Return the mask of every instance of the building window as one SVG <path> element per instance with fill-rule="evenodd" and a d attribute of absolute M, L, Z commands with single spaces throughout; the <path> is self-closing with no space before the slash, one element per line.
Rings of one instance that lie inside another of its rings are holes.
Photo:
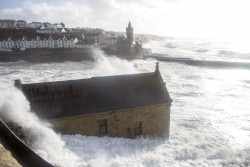
<path fill-rule="evenodd" d="M 142 132 L 141 121 L 139 122 L 135 122 L 134 127 L 134 137 L 139 136 L 143 133 Z"/>
<path fill-rule="evenodd" d="M 97 121 L 99 125 L 99 136 L 104 136 L 108 135 L 107 123 L 107 119 L 101 119 L 103 120 L 99 120 Z"/>

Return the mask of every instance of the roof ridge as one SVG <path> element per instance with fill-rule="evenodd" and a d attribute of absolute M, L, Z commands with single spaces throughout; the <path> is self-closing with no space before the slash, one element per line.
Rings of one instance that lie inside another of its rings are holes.
<path fill-rule="evenodd" d="M 79 81 L 86 80 L 96 79 L 107 78 L 113 78 L 118 77 L 135 76 L 139 75 L 138 76 L 144 75 L 155 74 L 155 72 L 149 72 L 145 73 L 138 73 L 128 74 L 114 75 L 100 76 L 96 76 L 88 78 L 76 79 L 66 80 L 50 81 L 46 82 L 42 82 L 26 83 L 22 84 L 22 82 L 21 85 L 25 85 L 40 84 L 49 84 L 65 82 Z M 15 81 L 21 82 L 19 78 L 18 80 L 17 78 L 17 80 L 14 81 L 17 82 Z"/>

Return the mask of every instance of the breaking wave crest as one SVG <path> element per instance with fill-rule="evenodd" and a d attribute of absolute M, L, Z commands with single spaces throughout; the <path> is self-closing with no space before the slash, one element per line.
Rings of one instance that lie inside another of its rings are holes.
<path fill-rule="evenodd" d="M 62 140 L 60 135 L 54 132 L 51 128 L 49 124 L 39 119 L 34 113 L 30 112 L 30 107 L 29 103 L 26 99 L 22 92 L 13 87 L 0 91 L 0 117 L 6 122 L 10 121 L 22 127 L 24 133 L 30 146 L 36 153 L 49 162 L 53 165 L 59 166 L 63 166 L 67 167 L 72 166 L 72 167 L 77 166 L 78 157 L 66 148 L 65 147 L 65 142 Z"/>

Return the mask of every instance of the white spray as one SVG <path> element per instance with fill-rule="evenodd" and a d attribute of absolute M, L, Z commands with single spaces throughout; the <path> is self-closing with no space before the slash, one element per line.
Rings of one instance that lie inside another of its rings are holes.
<path fill-rule="evenodd" d="M 143 60 L 131 61 L 129 61 L 112 56 L 108 56 L 104 54 L 101 50 L 95 49 L 97 50 L 93 50 L 95 62 L 95 66 L 94 69 L 96 72 L 95 76 L 96 75 L 100 76 L 115 75 L 130 74 L 148 71 L 148 69 L 141 67 L 143 66 L 141 65 L 146 63 L 141 61 Z"/>
<path fill-rule="evenodd" d="M 17 124 L 23 128 L 23 130 L 27 137 L 31 147 L 36 153 L 49 162 L 53 165 L 60 166 L 68 166 L 66 167 L 75 166 L 84 166 L 89 165 L 83 161 L 82 162 L 82 157 L 80 158 L 70 151 L 66 146 L 60 135 L 55 133 L 51 128 L 49 124 L 39 119 L 30 109 L 30 104 L 20 90 L 17 89 L 12 86 L 5 89 L 0 89 L 0 118 L 7 122 L 11 121 Z M 131 61 L 124 60 L 114 57 L 107 57 L 104 53 L 99 50 L 95 50 L 94 53 L 95 57 L 94 68 L 92 75 L 96 76 L 115 75 L 123 74 L 136 73 L 144 71 L 148 71 L 149 70 L 141 65 L 146 63 L 141 61 L 143 60 Z M 1 83 L 0 86 L 4 88 L 5 83 Z M 5 81 L 9 83 L 9 80 Z M 151 64 L 152 62 L 148 63 Z"/>
<path fill-rule="evenodd" d="M 49 124 L 38 119 L 38 117 L 30 111 L 30 107 L 29 103 L 26 99 L 22 92 L 13 87 L 0 91 L 0 118 L 7 122 L 11 121 L 17 124 L 23 128 L 23 130 L 31 144 L 31 148 L 36 151 L 36 153 L 49 162 L 54 165 L 59 166 L 78 166 L 77 163 L 78 157 L 67 149 L 65 147 L 65 143 L 61 140 L 61 136 L 55 133 L 49 126 Z"/>

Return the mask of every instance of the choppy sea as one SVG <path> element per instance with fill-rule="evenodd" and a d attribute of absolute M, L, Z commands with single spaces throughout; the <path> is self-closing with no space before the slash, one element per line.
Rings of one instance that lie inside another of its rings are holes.
<path fill-rule="evenodd" d="M 194 166 L 250 166 L 250 70 L 234 68 L 230 69 L 192 66 L 179 63 L 160 62 L 160 71 L 172 99 L 170 136 L 169 140 L 145 138 L 140 137 L 136 139 L 84 136 L 80 135 L 61 135 L 54 132 L 46 121 L 40 119 L 30 111 L 30 106 L 24 95 L 13 87 L 14 79 L 20 79 L 24 83 L 52 81 L 87 78 L 94 76 L 99 76 L 148 72 L 154 71 L 156 60 L 152 59 L 128 61 L 119 59 L 115 57 L 106 57 L 101 51 L 96 51 L 96 57 L 94 62 L 85 61 L 79 62 L 49 63 L 31 63 L 22 61 L 6 63 L 0 63 L 0 117 L 6 121 L 11 120 L 22 126 L 29 139 L 32 149 L 42 157 L 54 165 L 67 167 L 71 166 L 116 167 L 120 166 L 139 167 Z M 167 38 L 163 40 L 148 41 L 144 46 L 152 49 L 154 53 L 165 54 L 162 56 L 191 58 L 201 60 L 220 60 L 250 62 L 250 51 L 244 44 L 196 39 L 185 39 Z"/>

